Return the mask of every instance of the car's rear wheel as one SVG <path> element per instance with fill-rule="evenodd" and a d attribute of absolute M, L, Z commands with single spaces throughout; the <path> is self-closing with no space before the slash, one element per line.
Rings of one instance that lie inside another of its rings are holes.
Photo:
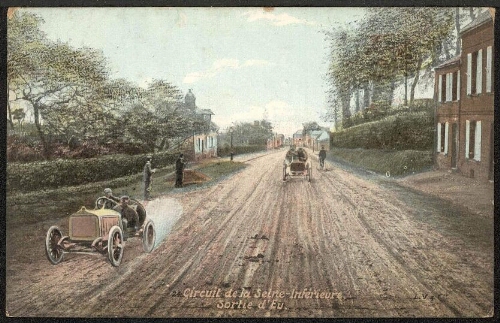
<path fill-rule="evenodd" d="M 46 237 L 45 245 L 46 249 L 46 254 L 49 261 L 54 265 L 59 264 L 63 259 L 63 250 L 58 245 L 59 240 L 62 238 L 62 234 L 60 230 L 57 226 L 51 226 L 48 231 Z"/>
<path fill-rule="evenodd" d="M 119 226 L 114 226 L 109 230 L 108 247 L 108 257 L 112 265 L 116 267 L 120 265 L 123 254 L 123 232 Z"/>
<path fill-rule="evenodd" d="M 144 251 L 148 253 L 152 251 L 155 245 L 156 233 L 154 225 L 154 223 L 152 220 L 148 220 L 145 225 L 144 228 L 142 240 L 143 240 L 143 247 Z"/>

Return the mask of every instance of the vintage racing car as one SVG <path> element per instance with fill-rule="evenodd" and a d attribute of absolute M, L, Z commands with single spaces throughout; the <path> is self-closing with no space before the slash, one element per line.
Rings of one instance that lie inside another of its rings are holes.
<path fill-rule="evenodd" d="M 290 156 L 290 158 L 286 158 L 283 162 L 283 181 L 285 181 L 289 178 L 294 177 L 299 177 L 301 176 L 306 178 L 310 183 L 312 175 L 312 168 L 310 162 L 299 159 L 297 156 Z"/>
<path fill-rule="evenodd" d="M 110 205 L 115 207 L 118 203 L 106 197 L 99 197 L 96 201 L 96 205 L 95 209 L 88 209 L 84 207 L 69 216 L 69 235 L 65 237 L 57 226 L 51 226 L 47 232 L 45 244 L 46 250 L 46 254 L 50 262 L 55 265 L 61 262 L 65 253 L 71 253 L 100 254 L 107 255 L 109 260 L 113 266 L 119 266 L 123 255 L 123 251 L 126 239 L 137 238 L 142 238 L 142 242 L 144 251 L 149 253 L 153 250 L 156 237 L 154 222 L 146 217 L 146 211 L 142 204 L 134 199 L 130 199 L 130 207 L 134 208 L 139 216 L 139 224 L 137 228 L 133 227 L 129 228 L 126 221 L 122 219 L 121 213 L 109 207 Z"/>

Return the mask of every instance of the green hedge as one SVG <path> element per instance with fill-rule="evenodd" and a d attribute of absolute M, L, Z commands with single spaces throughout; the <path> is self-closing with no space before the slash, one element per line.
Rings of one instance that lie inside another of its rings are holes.
<path fill-rule="evenodd" d="M 112 179 L 142 172 L 146 159 L 145 155 L 109 155 L 98 158 L 78 159 L 61 159 L 49 161 L 28 163 L 8 163 L 7 168 L 7 190 L 10 192 L 27 192 L 37 190 L 50 189 L 68 186 L 79 185 Z M 154 168 L 162 168 L 173 164 L 179 153 L 166 152 L 154 154 L 152 164 Z"/>
<path fill-rule="evenodd" d="M 362 124 L 337 132 L 332 133 L 331 140 L 332 147 L 351 148 L 379 149 L 412 150 L 424 150 L 431 149 L 433 145 L 434 127 L 434 123 L 432 114 L 425 112 L 414 112 L 390 116 L 378 121 L 370 122 Z"/>
<path fill-rule="evenodd" d="M 427 151 L 405 150 L 397 151 L 375 150 L 337 148 L 333 148 L 328 152 L 334 160 L 346 162 L 350 164 L 382 174 L 389 176 L 395 176 L 408 175 L 420 172 L 430 168 L 433 164 L 432 155 L 432 151 Z"/>
<path fill-rule="evenodd" d="M 233 150 L 235 154 L 235 155 L 249 153 L 260 151 L 264 151 L 266 150 L 266 146 L 260 145 L 250 145 L 248 146 L 233 146 Z M 230 155 L 231 149 L 229 145 L 226 145 L 222 147 L 219 147 L 217 153 L 219 157 L 225 157 Z"/>

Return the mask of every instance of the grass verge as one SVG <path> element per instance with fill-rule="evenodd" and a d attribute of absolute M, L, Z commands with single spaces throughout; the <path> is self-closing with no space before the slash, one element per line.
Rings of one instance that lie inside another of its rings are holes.
<path fill-rule="evenodd" d="M 392 151 L 368 149 L 360 149 L 332 148 L 329 153 L 329 157 L 340 162 L 345 162 L 349 164 L 381 174 L 393 176 L 402 176 L 409 175 L 427 170 L 433 165 L 432 152 L 428 151 L 404 150 Z"/>
<path fill-rule="evenodd" d="M 143 199 L 142 173 L 111 180 L 70 187 L 24 193 L 8 194 L 6 200 L 6 218 L 8 226 L 14 226 L 26 223 L 33 223 L 67 216 L 76 211 L 82 206 L 93 207 L 96 198 L 103 195 L 104 188 L 111 187 L 115 196 L 128 195 L 139 200 Z M 194 189 L 214 183 L 245 167 L 245 163 L 215 160 L 189 167 L 210 177 L 208 182 L 190 185 L 190 189 Z M 152 189 L 152 198 L 168 194 L 174 189 L 174 183 L 166 179 L 171 177 L 174 168 L 170 166 L 158 170 L 153 176 Z"/>

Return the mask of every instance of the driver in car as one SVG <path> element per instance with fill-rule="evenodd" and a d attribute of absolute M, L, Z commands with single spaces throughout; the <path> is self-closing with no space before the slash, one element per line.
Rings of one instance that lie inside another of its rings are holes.
<path fill-rule="evenodd" d="M 120 202 L 120 198 L 117 197 L 113 195 L 112 190 L 109 188 L 105 188 L 104 191 L 104 197 L 97 198 L 96 205 L 97 208 L 101 208 L 103 207 L 107 209 L 112 209 Z"/>
<path fill-rule="evenodd" d="M 120 204 L 119 204 L 113 209 L 121 213 L 122 217 L 122 221 L 124 222 L 124 226 L 123 224 L 124 229 L 128 227 L 133 227 L 136 232 L 139 228 L 138 229 L 139 221 L 139 217 L 137 212 L 129 205 L 130 201 L 130 197 L 125 195 L 120 198 Z"/>
<path fill-rule="evenodd" d="M 303 162 L 306 161 L 308 157 L 306 152 L 303 148 L 299 148 L 297 152 L 297 154 L 300 162 L 301 161 Z"/>

